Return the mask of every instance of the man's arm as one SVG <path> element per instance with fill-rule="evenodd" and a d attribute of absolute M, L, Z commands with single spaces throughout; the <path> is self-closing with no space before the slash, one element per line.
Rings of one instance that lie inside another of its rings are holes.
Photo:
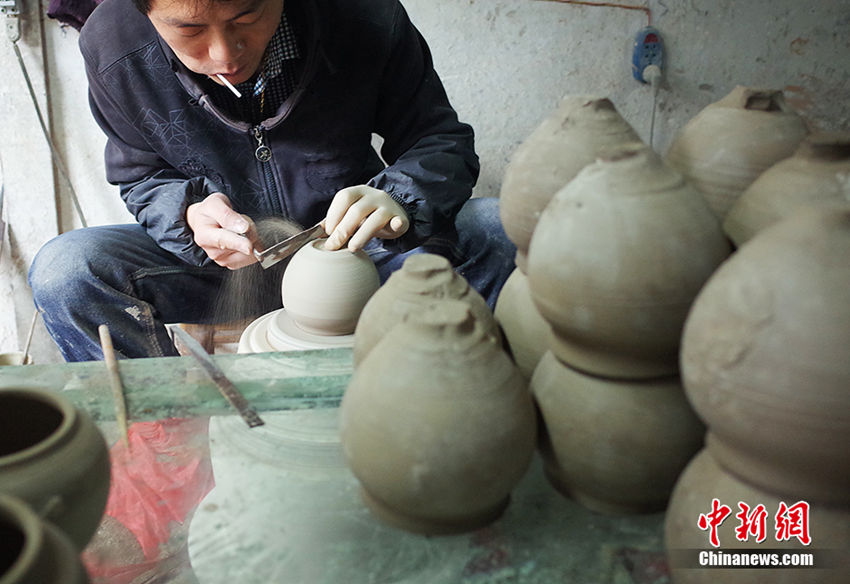
<path fill-rule="evenodd" d="M 412 24 L 401 5 L 397 4 L 393 34 L 394 44 L 382 81 L 381 100 L 377 109 L 376 132 L 385 139 L 380 153 L 389 166 L 368 182 L 369 186 L 385 191 L 404 208 L 411 222 L 410 228 L 401 238 L 387 243 L 405 250 L 416 246 L 435 233 L 451 230 L 457 213 L 468 198 L 478 177 L 479 163 L 474 150 L 474 135 L 471 126 L 460 122 L 446 95 L 444 88 L 433 66 L 431 55 L 426 42 Z"/>
<path fill-rule="evenodd" d="M 89 85 L 89 103 L 94 118 L 107 137 L 105 152 L 106 177 L 109 183 L 119 185 L 120 195 L 128 209 L 159 246 L 193 265 L 206 265 L 212 261 L 208 254 L 196 243 L 195 236 L 186 219 L 187 208 L 221 189 L 204 177 L 189 177 L 171 166 L 151 149 L 124 109 L 115 102 L 115 98 L 103 85 L 87 59 L 86 66 Z M 85 45 L 81 42 L 81 49 L 86 57 Z"/>

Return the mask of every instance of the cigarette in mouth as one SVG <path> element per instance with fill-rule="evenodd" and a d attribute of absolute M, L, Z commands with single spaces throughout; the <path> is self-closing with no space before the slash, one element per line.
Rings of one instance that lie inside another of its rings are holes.
<path fill-rule="evenodd" d="M 238 98 L 242 98 L 241 92 L 232 85 L 225 77 L 220 74 L 216 74 L 216 76 L 234 95 Z"/>

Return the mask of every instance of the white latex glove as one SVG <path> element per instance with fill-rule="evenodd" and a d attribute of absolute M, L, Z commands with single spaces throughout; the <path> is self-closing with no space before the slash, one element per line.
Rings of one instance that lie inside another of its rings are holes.
<path fill-rule="evenodd" d="M 243 267 L 257 261 L 253 254 L 253 247 L 257 237 L 255 225 L 251 218 L 234 211 L 228 198 L 223 193 L 213 193 L 202 201 L 188 206 L 186 213 L 187 224 L 193 232 L 195 241 L 215 263 L 233 270 Z"/>
<path fill-rule="evenodd" d="M 359 185 L 342 189 L 334 196 L 324 221 L 324 227 L 329 236 L 324 248 L 332 250 L 340 249 L 347 244 L 349 251 L 358 251 L 372 238 L 394 239 L 403 235 L 409 228 L 409 219 L 404 209 L 385 192 L 365 185 Z"/>

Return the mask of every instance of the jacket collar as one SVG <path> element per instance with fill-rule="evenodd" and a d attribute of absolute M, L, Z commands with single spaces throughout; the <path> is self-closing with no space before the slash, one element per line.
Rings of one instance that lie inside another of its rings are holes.
<path fill-rule="evenodd" d="M 260 124 L 261 128 L 267 129 L 275 126 L 283 120 L 300 100 L 313 77 L 319 64 L 323 62 L 332 72 L 336 69 L 329 60 L 321 42 L 326 26 L 319 15 L 323 12 L 318 5 L 324 0 L 286 0 L 285 5 L 292 10 L 291 19 L 304 40 L 303 52 L 305 57 L 305 65 L 301 80 L 292 95 L 284 102 L 276 115 Z M 215 106 L 199 81 L 199 76 L 187 68 L 179 59 L 171 48 L 151 25 L 160 47 L 173 73 L 194 102 L 198 103 L 226 124 L 242 130 L 251 130 L 251 124 L 231 119 Z"/>

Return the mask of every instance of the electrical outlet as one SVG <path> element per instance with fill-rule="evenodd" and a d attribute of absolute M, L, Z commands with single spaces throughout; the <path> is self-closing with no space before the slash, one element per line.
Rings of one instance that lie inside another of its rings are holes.
<path fill-rule="evenodd" d="M 660 32 L 653 27 L 646 27 L 638 32 L 635 38 L 632 59 L 632 72 L 635 79 L 643 83 L 649 83 L 644 77 L 644 70 L 650 65 L 657 65 L 663 72 L 664 50 L 663 41 Z"/>
<path fill-rule="evenodd" d="M 0 14 L 5 15 L 10 17 L 14 17 L 18 16 L 20 12 L 17 0 L 0 0 Z"/>
<path fill-rule="evenodd" d="M 13 42 L 17 42 L 20 37 L 20 8 L 18 0 L 0 0 L 0 15 L 6 16 L 4 25 L 8 38 Z"/>

